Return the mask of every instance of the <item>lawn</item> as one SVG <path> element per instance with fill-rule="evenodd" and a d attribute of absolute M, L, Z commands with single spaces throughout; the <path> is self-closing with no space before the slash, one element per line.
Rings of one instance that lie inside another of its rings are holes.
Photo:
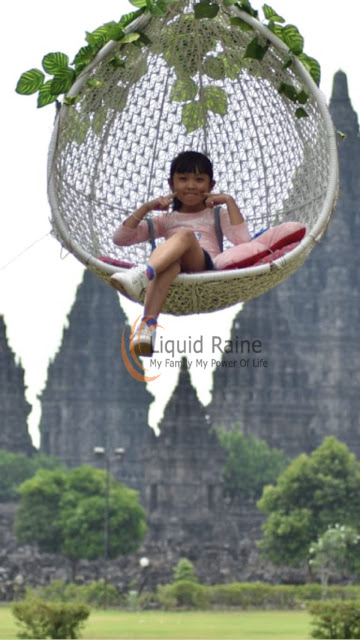
<path fill-rule="evenodd" d="M 172 612 L 152 611 L 130 612 L 115 610 L 101 611 L 93 610 L 83 630 L 82 636 L 83 640 L 106 640 L 110 639 L 127 640 L 161 639 L 176 640 L 238 640 L 283 639 L 290 640 L 310 638 L 310 617 L 305 611 L 283 611 L 191 612 Z M 0 607 L 0 640 L 11 640 L 16 638 L 17 628 L 9 606 Z"/>

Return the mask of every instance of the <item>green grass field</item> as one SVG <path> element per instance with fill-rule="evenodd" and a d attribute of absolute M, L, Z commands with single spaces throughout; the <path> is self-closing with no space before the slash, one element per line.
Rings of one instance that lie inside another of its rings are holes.
<path fill-rule="evenodd" d="M 82 636 L 83 640 L 104 640 L 113 639 L 142 640 L 147 639 L 166 640 L 238 640 L 283 639 L 290 640 L 310 638 L 310 617 L 305 611 L 282 611 L 202 612 L 168 612 L 156 611 L 130 612 L 115 610 L 101 611 L 93 610 L 83 630 Z M 0 640 L 11 640 L 16 638 L 17 627 L 9 606 L 0 607 Z"/>

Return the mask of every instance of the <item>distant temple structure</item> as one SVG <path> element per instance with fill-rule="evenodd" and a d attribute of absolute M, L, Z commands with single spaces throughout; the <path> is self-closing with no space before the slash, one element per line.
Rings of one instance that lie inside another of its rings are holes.
<path fill-rule="evenodd" d="M 42 452 L 58 457 L 71 467 L 92 463 L 104 468 L 105 460 L 95 455 L 94 448 L 103 447 L 110 462 L 111 471 L 129 486 L 142 492 L 144 483 L 142 458 L 145 440 L 148 430 L 148 410 L 153 397 L 147 390 L 145 384 L 137 381 L 130 376 L 124 365 L 120 348 L 123 330 L 127 329 L 125 317 L 120 307 L 117 293 L 98 279 L 89 271 L 85 271 L 83 281 L 79 288 L 68 321 L 68 326 L 64 331 L 61 347 L 49 367 L 47 385 L 41 397 L 42 411 L 40 426 Z M 117 448 L 126 449 L 126 455 L 121 460 L 114 454 Z"/>
<path fill-rule="evenodd" d="M 35 450 L 32 444 L 27 425 L 27 419 L 32 407 L 27 401 L 25 397 L 24 370 L 20 363 L 16 362 L 15 356 L 8 344 L 4 319 L 0 315 L 0 448 L 15 453 L 22 453 L 30 455 Z"/>

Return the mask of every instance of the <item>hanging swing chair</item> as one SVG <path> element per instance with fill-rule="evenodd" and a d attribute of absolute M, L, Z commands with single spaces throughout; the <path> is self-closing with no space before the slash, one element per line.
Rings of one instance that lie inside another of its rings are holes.
<path fill-rule="evenodd" d="M 189 0 L 167 5 L 164 16 L 141 15 L 127 28 L 129 43 L 108 42 L 77 78 L 57 116 L 49 152 L 48 187 L 54 233 L 62 245 L 105 282 L 123 267 L 114 265 L 147 263 L 151 249 L 148 244 L 117 248 L 112 242 L 113 230 L 141 204 L 168 192 L 167 180 L 171 160 L 182 150 L 202 151 L 210 157 L 214 165 L 217 192 L 231 193 L 245 217 L 251 234 L 295 220 L 306 226 L 306 236 L 293 250 L 270 262 L 246 268 L 178 275 L 170 289 L 163 312 L 187 314 L 217 310 L 257 296 L 278 284 L 300 267 L 326 229 L 336 202 L 338 183 L 338 169 L 335 133 L 324 98 L 303 64 L 275 34 L 258 20 L 238 8 L 220 5 L 217 15 L 211 19 L 194 17 L 194 4 Z"/>

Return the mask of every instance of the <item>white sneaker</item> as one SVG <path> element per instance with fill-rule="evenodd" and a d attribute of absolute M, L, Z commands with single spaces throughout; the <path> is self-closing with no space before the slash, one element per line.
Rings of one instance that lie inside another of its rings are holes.
<path fill-rule="evenodd" d="M 149 280 L 145 272 L 145 265 L 139 265 L 138 267 L 132 268 L 126 272 L 118 272 L 112 275 L 110 279 L 110 284 L 119 291 L 123 293 L 127 296 L 132 299 L 138 300 L 144 293 L 149 282 Z"/>
<path fill-rule="evenodd" d="M 149 326 L 144 319 L 139 321 L 137 326 L 130 336 L 130 350 L 134 352 L 137 356 L 141 356 L 150 357 L 153 355 L 155 340 L 156 330 L 156 326 L 154 325 Z"/>

